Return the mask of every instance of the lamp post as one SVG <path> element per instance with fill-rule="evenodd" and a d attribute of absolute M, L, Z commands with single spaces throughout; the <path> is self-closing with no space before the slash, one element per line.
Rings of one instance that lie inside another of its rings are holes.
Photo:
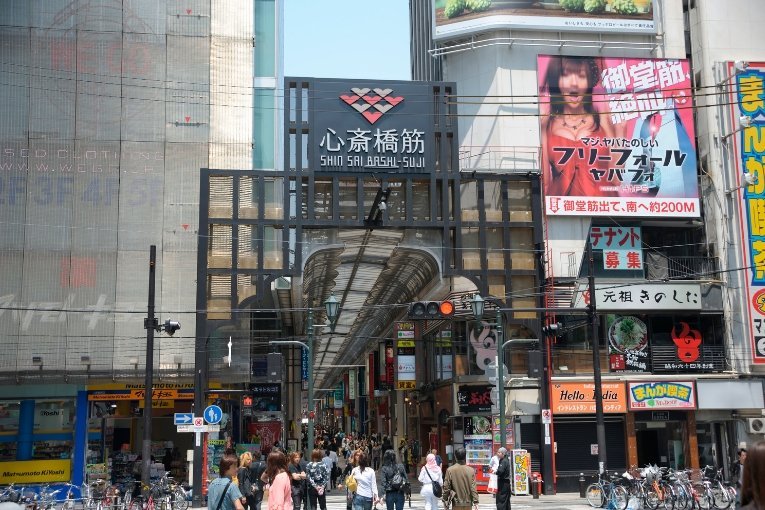
<path fill-rule="evenodd" d="M 307 430 L 307 455 L 310 455 L 314 448 L 315 418 L 312 414 L 311 408 L 314 406 L 314 382 L 313 378 L 314 364 L 313 348 L 314 344 L 313 321 L 313 309 L 309 308 L 307 314 L 307 344 L 297 340 L 281 341 L 275 340 L 268 343 L 272 345 L 290 344 L 303 346 L 307 351 L 308 358 L 307 377 L 307 399 L 309 408 Z M 327 317 L 334 330 L 334 322 L 338 315 L 339 307 L 339 302 L 332 293 L 331 295 L 324 303 Z"/>
<path fill-rule="evenodd" d="M 516 338 L 502 342 L 503 328 L 502 312 L 501 308 L 497 306 L 495 321 L 497 347 L 497 381 L 500 435 L 500 447 L 506 447 L 506 420 L 505 397 L 504 366 L 504 350 L 508 345 L 517 344 L 532 343 L 537 341 L 537 339 Z M 471 307 L 473 314 L 479 322 L 483 315 L 485 304 L 485 300 L 476 292 L 471 303 Z"/>

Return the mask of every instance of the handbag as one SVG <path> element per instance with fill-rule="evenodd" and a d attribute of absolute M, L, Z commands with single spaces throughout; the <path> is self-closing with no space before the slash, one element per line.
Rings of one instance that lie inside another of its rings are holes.
<path fill-rule="evenodd" d="M 355 493 L 358 487 L 358 484 L 352 472 L 346 477 L 345 481 L 345 485 L 347 488 L 351 493 Z"/>
<path fill-rule="evenodd" d="M 232 480 L 229 480 L 229 481 L 226 485 L 222 494 L 217 504 L 216 509 L 216 510 L 220 510 L 225 497 L 229 488 L 232 483 Z"/>
<path fill-rule="evenodd" d="M 432 491 L 434 496 L 438 498 L 442 497 L 443 493 L 442 487 L 440 483 L 437 481 L 433 480 L 432 476 L 431 476 L 427 467 L 424 467 L 426 473 L 428 477 L 431 480 L 432 484 Z"/>

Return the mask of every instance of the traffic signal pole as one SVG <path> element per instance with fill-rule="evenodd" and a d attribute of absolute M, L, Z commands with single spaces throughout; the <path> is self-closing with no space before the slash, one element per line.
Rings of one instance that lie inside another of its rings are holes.
<path fill-rule="evenodd" d="M 592 340 L 594 383 L 595 410 L 596 416 L 596 435 L 598 447 L 598 461 L 599 473 L 605 473 L 607 468 L 606 443 L 604 418 L 602 392 L 602 385 L 600 361 L 599 329 L 598 316 L 596 306 L 596 293 L 594 271 L 594 261 L 591 243 L 588 240 L 587 245 L 588 268 L 589 310 L 588 315 L 589 321 L 590 336 Z"/>

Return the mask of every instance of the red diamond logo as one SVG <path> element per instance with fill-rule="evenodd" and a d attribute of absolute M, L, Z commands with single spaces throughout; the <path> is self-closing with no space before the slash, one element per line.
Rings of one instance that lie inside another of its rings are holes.
<path fill-rule="evenodd" d="M 354 88 L 351 89 L 352 94 L 343 94 L 339 96 L 340 99 L 359 113 L 371 124 L 376 123 L 381 117 L 399 104 L 404 100 L 404 96 L 392 96 L 393 90 L 388 88 L 384 89 L 380 88 Z"/>

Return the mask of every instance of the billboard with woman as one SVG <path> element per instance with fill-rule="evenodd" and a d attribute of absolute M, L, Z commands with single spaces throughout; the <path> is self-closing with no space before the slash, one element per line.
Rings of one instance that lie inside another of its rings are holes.
<path fill-rule="evenodd" d="M 538 56 L 538 77 L 540 104 L 543 185 L 546 214 L 551 215 L 633 217 L 700 217 L 693 118 L 693 103 L 689 65 L 686 60 L 561 56 Z"/>

